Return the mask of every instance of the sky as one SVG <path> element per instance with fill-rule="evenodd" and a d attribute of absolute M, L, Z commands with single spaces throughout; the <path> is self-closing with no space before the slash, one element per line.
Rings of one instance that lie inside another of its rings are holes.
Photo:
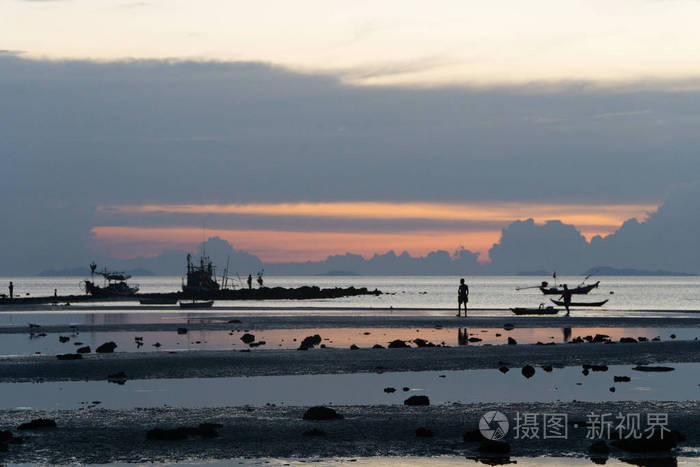
<path fill-rule="evenodd" d="M 676 0 L 486 2 L 330 1 L 285 2 L 60 0 L 7 0 L 0 2 L 0 159 L 4 175 L 0 213 L 8 221 L 1 238 L 6 248 L 0 270 L 36 270 L 81 264 L 95 254 L 118 258 L 154 256 L 172 248 L 193 250 L 205 237 L 218 236 L 268 262 L 319 260 L 331 254 L 355 253 L 367 256 L 392 249 L 420 256 L 437 249 L 455 251 L 461 247 L 478 252 L 483 263 L 512 221 L 531 218 L 540 225 L 553 218 L 574 226 L 586 239 L 613 234 L 629 219 L 647 220 L 676 187 L 697 181 L 700 170 L 697 129 L 700 118 L 700 33 L 694 22 L 700 12 L 700 2 Z"/>

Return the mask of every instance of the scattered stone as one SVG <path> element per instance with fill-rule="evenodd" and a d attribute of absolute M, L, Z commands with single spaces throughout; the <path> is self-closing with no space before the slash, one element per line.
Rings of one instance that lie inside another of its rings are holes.
<path fill-rule="evenodd" d="M 117 346 L 117 344 L 111 341 L 103 344 L 98 347 L 94 350 L 98 353 L 112 353 Z"/>
<path fill-rule="evenodd" d="M 585 368 L 582 370 L 582 374 L 585 376 L 587 376 L 589 373 L 589 369 Z"/>
<path fill-rule="evenodd" d="M 402 340 L 397 339 L 389 343 L 388 348 L 409 348 L 411 347 L 406 344 L 406 342 Z"/>
<path fill-rule="evenodd" d="M 465 443 L 470 442 L 481 442 L 485 440 L 485 439 L 479 430 L 471 430 L 473 431 L 468 431 L 463 434 L 463 440 Z"/>
<path fill-rule="evenodd" d="M 607 454 L 611 451 L 610 450 L 606 442 L 602 440 L 600 440 L 595 442 L 589 447 L 588 452 L 594 454 Z"/>
<path fill-rule="evenodd" d="M 89 346 L 85 346 L 77 349 L 76 351 L 78 354 L 89 353 L 91 352 L 91 350 Z"/>
<path fill-rule="evenodd" d="M 504 374 L 506 374 L 509 370 L 509 368 L 505 366 L 501 366 L 499 369 L 500 372 Z"/>
<path fill-rule="evenodd" d="M 180 335 L 184 335 L 188 333 L 188 329 L 183 327 L 179 327 L 178 329 L 177 327 L 177 334 Z"/>
<path fill-rule="evenodd" d="M 64 336 L 59 336 L 59 342 L 61 343 L 65 343 L 69 341 L 70 339 L 70 337 Z"/>
<path fill-rule="evenodd" d="M 542 369 L 546 372 L 551 372 L 553 371 L 553 367 L 548 365 L 547 366 L 543 366 Z"/>
<path fill-rule="evenodd" d="M 57 359 L 62 360 L 75 360 L 82 359 L 82 355 L 77 353 L 76 354 L 72 354 L 68 353 L 69 354 L 60 354 L 56 355 Z"/>
<path fill-rule="evenodd" d="M 411 391 L 410 390 L 410 388 L 408 387 L 404 387 L 401 389 L 405 392 Z"/>
<path fill-rule="evenodd" d="M 233 324 L 240 323 L 242 322 L 238 319 L 232 319 L 227 321 L 228 324 Z"/>
<path fill-rule="evenodd" d="M 674 368 L 670 367 L 658 366 L 646 366 L 640 365 L 633 368 L 632 369 L 637 371 L 646 372 L 667 372 L 674 371 Z"/>
<path fill-rule="evenodd" d="M 305 420 L 329 420 L 344 419 L 343 415 L 337 413 L 334 409 L 322 406 L 315 406 L 310 408 L 304 413 L 303 418 Z"/>
<path fill-rule="evenodd" d="M 410 397 L 404 401 L 404 405 L 413 406 L 426 406 L 430 405 L 430 402 L 428 397 L 424 395 L 415 395 Z"/>
<path fill-rule="evenodd" d="M 387 393 L 393 393 L 397 390 L 395 388 L 391 387 L 386 387 L 385 389 L 384 387 L 384 392 Z"/>
<path fill-rule="evenodd" d="M 591 365 L 590 367 L 591 371 L 596 372 L 604 372 L 608 371 L 608 366 L 606 365 Z"/>
<path fill-rule="evenodd" d="M 384 349 L 385 347 L 379 344 L 374 344 L 372 348 L 375 349 Z"/>
<path fill-rule="evenodd" d="M 529 365 L 525 365 L 522 369 L 521 371 L 522 375 L 529 379 L 530 378 L 535 374 L 535 368 Z"/>
<path fill-rule="evenodd" d="M 17 428 L 20 430 L 32 430 L 37 429 L 56 428 L 56 422 L 52 419 L 48 419 L 40 418 L 38 419 L 34 419 L 28 422 L 22 424 Z"/>
<path fill-rule="evenodd" d="M 673 429 L 672 431 L 663 433 L 663 438 L 659 431 L 655 431 L 651 437 L 644 436 L 640 439 L 629 438 L 623 439 L 618 439 L 611 442 L 613 446 L 628 452 L 651 452 L 668 451 L 674 448 L 685 437 Z"/>
<path fill-rule="evenodd" d="M 508 337 L 507 343 L 509 344 L 507 345 L 517 345 L 517 341 L 511 337 Z"/>
<path fill-rule="evenodd" d="M 579 336 L 578 336 L 569 342 L 569 343 L 576 344 L 584 343 L 584 340 Z"/>
<path fill-rule="evenodd" d="M 312 428 L 312 429 L 305 430 L 302 434 L 304 435 L 302 436 L 313 437 L 325 437 L 327 434 L 323 431 L 316 428 Z"/>
<path fill-rule="evenodd" d="M 418 338 L 412 341 L 418 346 L 416 347 L 436 347 L 434 346 L 436 345 L 431 342 L 425 340 L 425 339 Z"/>
<path fill-rule="evenodd" d="M 614 376 L 614 382 L 630 382 L 631 380 L 631 378 L 627 376 Z"/>
<path fill-rule="evenodd" d="M 652 341 L 656 342 L 661 341 L 660 337 L 659 336 L 655 336 L 657 337 L 652 338 Z"/>
<path fill-rule="evenodd" d="M 647 342 L 648 340 L 648 338 L 643 336 L 641 336 L 636 339 L 640 342 Z"/>
<path fill-rule="evenodd" d="M 675 334 L 671 334 L 670 337 L 671 339 L 675 339 L 676 337 L 676 335 Z"/>
<path fill-rule="evenodd" d="M 472 337 L 468 339 L 468 342 L 473 342 L 473 343 L 477 342 L 481 342 L 482 340 L 481 338 L 473 337 Z"/>
<path fill-rule="evenodd" d="M 636 343 L 639 342 L 635 339 L 631 337 L 623 337 L 618 341 L 621 343 Z"/>
<path fill-rule="evenodd" d="M 321 336 L 317 334 L 305 337 L 302 341 L 298 349 L 299 350 L 307 350 L 317 345 L 321 344 L 322 340 Z"/>
<path fill-rule="evenodd" d="M 616 388 L 614 387 L 610 387 L 609 390 L 611 392 L 615 392 L 616 390 Z"/>
<path fill-rule="evenodd" d="M 610 340 L 610 336 L 603 334 L 597 334 L 593 337 L 592 342 L 593 343 L 601 343 Z"/>
<path fill-rule="evenodd" d="M 255 341 L 255 336 L 249 333 L 246 333 L 241 336 L 240 340 L 246 344 L 249 344 Z"/>
<path fill-rule="evenodd" d="M 22 437 L 15 437 L 10 430 L 0 430 L 0 444 L 23 444 L 24 440 Z"/>
<path fill-rule="evenodd" d="M 127 376 L 123 371 L 119 371 L 119 372 L 112 374 L 108 375 L 108 382 L 123 385 L 125 384 L 127 380 Z"/>
<path fill-rule="evenodd" d="M 497 337 L 501 337 L 501 334 L 500 333 L 496 333 L 495 336 Z"/>
<path fill-rule="evenodd" d="M 357 345 L 353 344 L 350 347 L 351 350 L 357 350 L 360 348 Z"/>
<path fill-rule="evenodd" d="M 507 323 L 503 325 L 503 329 L 507 331 L 509 331 L 515 328 L 515 326 L 514 325 L 510 323 Z"/>
<path fill-rule="evenodd" d="M 158 348 L 162 346 L 161 345 L 159 342 L 155 342 L 157 343 L 153 344 L 153 348 L 154 347 Z"/>
<path fill-rule="evenodd" d="M 196 427 L 190 427 L 184 426 L 170 429 L 156 428 L 148 430 L 146 437 L 150 440 L 169 441 L 176 441 L 185 439 L 189 436 L 200 436 L 204 438 L 210 438 L 218 436 L 216 429 L 222 427 L 222 425 L 213 423 L 203 423 Z"/>
<path fill-rule="evenodd" d="M 484 452 L 504 454 L 510 452 L 510 445 L 506 442 L 502 441 L 488 440 L 483 440 L 480 445 L 478 449 L 480 452 Z"/>
<path fill-rule="evenodd" d="M 431 438 L 433 437 L 433 432 L 430 430 L 423 427 L 419 427 L 415 432 L 416 437 Z"/>

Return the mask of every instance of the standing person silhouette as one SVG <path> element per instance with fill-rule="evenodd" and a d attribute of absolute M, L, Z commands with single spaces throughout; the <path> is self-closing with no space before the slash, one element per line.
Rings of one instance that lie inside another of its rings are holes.
<path fill-rule="evenodd" d="M 262 273 L 259 272 L 257 276 L 257 283 L 258 283 L 260 288 L 264 287 L 263 286 L 263 280 Z"/>
<path fill-rule="evenodd" d="M 9 285 L 9 295 L 10 299 L 13 299 L 14 289 L 14 287 L 13 282 L 10 282 Z"/>
<path fill-rule="evenodd" d="M 461 307 L 464 303 L 464 316 L 467 317 L 467 305 L 468 301 L 469 289 L 465 282 L 464 278 L 460 278 L 460 284 L 458 290 L 458 312 L 456 316 L 460 317 Z"/>
<path fill-rule="evenodd" d="M 570 316 L 570 309 L 572 297 L 572 292 L 568 288 L 566 284 L 564 284 L 563 287 L 563 292 L 561 296 L 564 302 L 564 305 L 567 311 L 566 316 Z"/>
<path fill-rule="evenodd" d="M 252 274 L 249 274 L 247 281 L 248 289 L 252 289 Z"/>

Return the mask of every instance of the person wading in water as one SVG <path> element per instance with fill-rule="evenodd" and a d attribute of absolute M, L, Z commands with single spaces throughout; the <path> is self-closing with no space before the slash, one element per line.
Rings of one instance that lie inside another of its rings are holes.
<path fill-rule="evenodd" d="M 572 297 L 572 292 L 568 288 L 566 284 L 564 284 L 563 287 L 563 292 L 561 296 L 562 301 L 563 300 L 566 311 L 567 311 L 566 316 L 570 316 L 570 309 Z"/>
<path fill-rule="evenodd" d="M 468 301 L 469 289 L 465 282 L 464 278 L 460 279 L 460 284 L 458 290 L 458 312 L 456 316 L 460 316 L 461 309 L 461 305 L 464 304 L 464 316 L 467 317 L 467 305 Z"/>

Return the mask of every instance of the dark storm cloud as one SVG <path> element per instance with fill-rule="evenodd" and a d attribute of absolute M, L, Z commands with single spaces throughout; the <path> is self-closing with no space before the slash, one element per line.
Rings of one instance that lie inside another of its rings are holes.
<path fill-rule="evenodd" d="M 67 264 L 67 259 L 82 255 L 96 205 L 145 202 L 188 203 L 325 200 L 525 201 L 640 202 L 660 200 L 670 184 L 694 181 L 699 169 L 697 130 L 700 119 L 700 94 L 687 81 L 681 88 L 659 85 L 601 89 L 580 83 L 484 89 L 450 87 L 429 89 L 345 86 L 334 76 L 296 73 L 265 64 L 238 63 L 142 61 L 100 63 L 26 60 L 11 54 L 0 55 L 0 155 L 4 177 L 0 215 L 10 220 L 2 235 L 5 253 L 4 270 L 25 267 L 30 271 Z"/>

